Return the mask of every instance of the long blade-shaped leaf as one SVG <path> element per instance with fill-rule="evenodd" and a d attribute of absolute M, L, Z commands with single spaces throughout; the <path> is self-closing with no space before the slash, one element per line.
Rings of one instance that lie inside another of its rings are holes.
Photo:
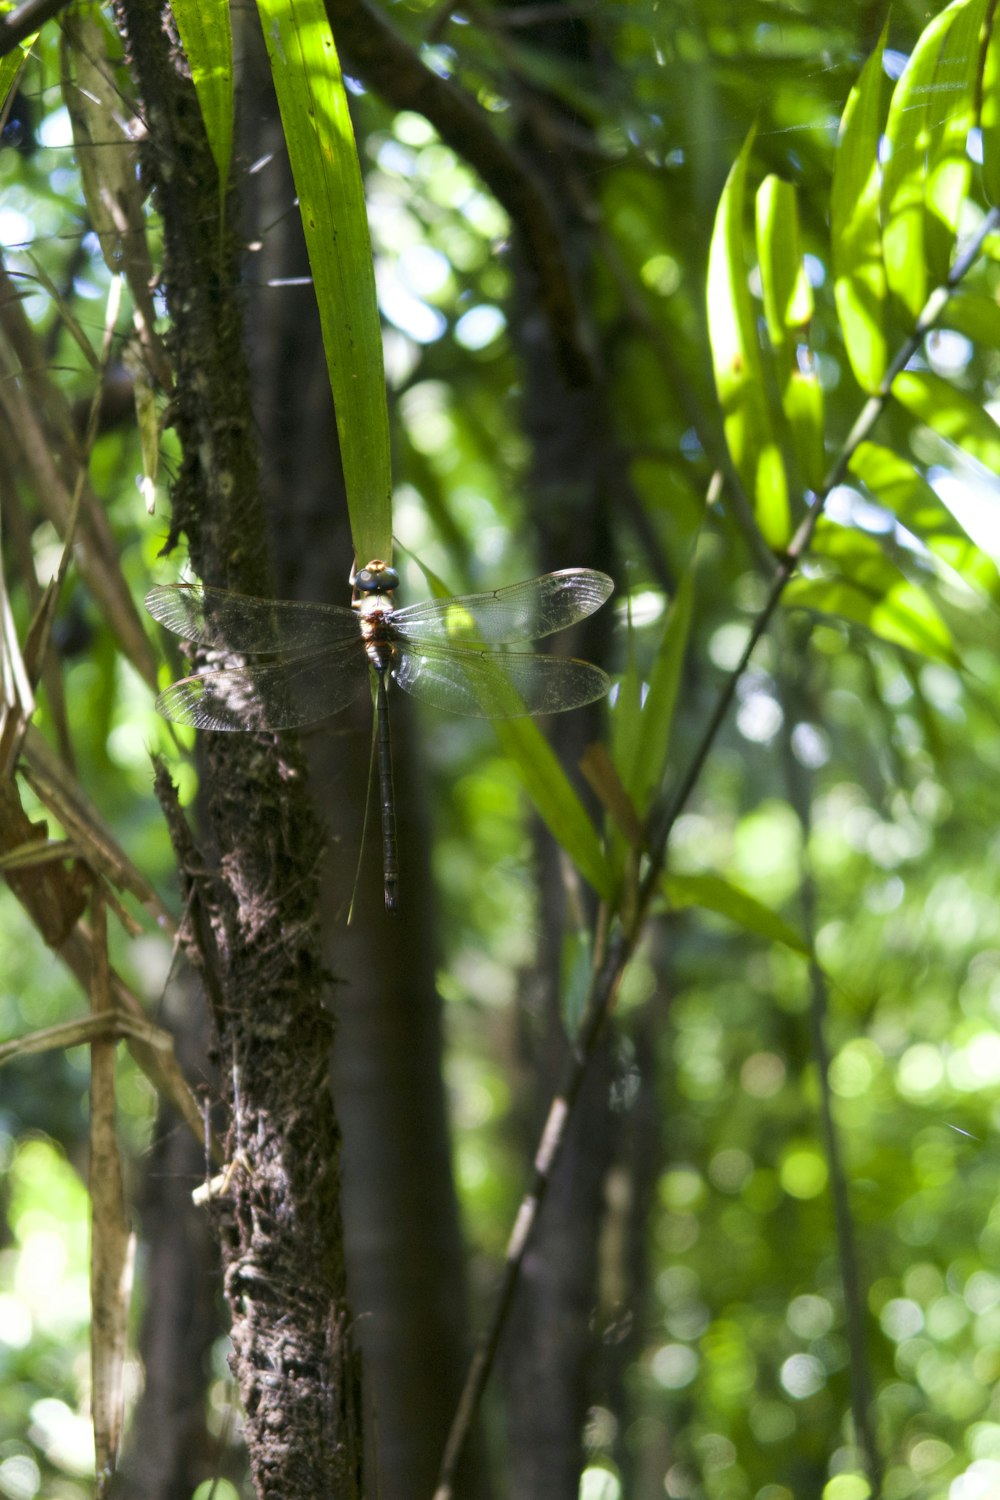
<path fill-rule="evenodd" d="M 886 287 L 879 212 L 880 184 L 878 149 L 883 120 L 884 77 L 882 63 L 886 34 L 884 29 L 878 45 L 866 64 L 859 81 L 851 92 L 842 120 L 831 195 L 831 238 L 835 299 L 846 348 L 856 379 L 865 392 L 876 392 L 889 362 L 884 324 Z"/>
<path fill-rule="evenodd" d="M 945 280 L 970 168 L 964 145 L 975 118 L 973 90 L 979 59 L 978 38 L 986 0 L 956 0 L 926 27 L 894 92 L 886 129 L 888 153 L 882 184 L 883 242 L 888 285 L 907 317 L 915 318 L 921 311 L 933 286 Z"/>
<path fill-rule="evenodd" d="M 985 410 L 957 387 L 931 372 L 906 370 L 900 373 L 893 382 L 892 393 L 907 409 L 943 437 L 959 446 L 968 454 L 994 473 L 1000 474 L 1000 426 Z"/>
<path fill-rule="evenodd" d="M 89 1187 L 91 1200 L 92 1384 L 92 1411 L 98 1478 L 98 1496 L 105 1495 L 116 1465 L 123 1418 L 123 1373 L 134 1244 L 125 1215 L 120 1155 L 116 1133 L 114 1080 L 116 1041 L 103 1039 L 92 1042 Z M 95 969 L 93 983 L 92 1013 L 107 1016 L 112 1006 L 105 909 L 99 888 L 93 900 Z"/>
<path fill-rule="evenodd" d="M 974 544 L 928 482 L 907 459 L 880 445 L 868 442 L 861 444 L 852 457 L 850 467 L 853 474 L 864 483 L 875 499 L 888 509 L 941 560 L 967 583 L 1000 604 L 1000 572 L 995 563 Z"/>
<path fill-rule="evenodd" d="M 770 546 L 780 549 L 786 544 L 792 531 L 786 473 L 764 387 L 763 370 L 744 248 L 744 217 L 747 167 L 754 137 L 752 131 L 731 171 L 719 204 L 710 247 L 707 304 L 710 341 L 717 391 L 723 411 L 726 440 L 734 466 L 753 501 L 761 533 Z"/>
<path fill-rule="evenodd" d="M 28 53 L 38 34 L 34 33 L 13 50 L 0 57 L 0 118 L 6 102 L 7 98 L 13 87 L 20 71 L 26 62 Z M 0 16 L 14 8 L 14 0 L 4 0 L 0 5 Z"/>
<path fill-rule="evenodd" d="M 987 200 L 994 205 L 1000 204 L 1000 27 L 994 14 L 985 54 L 981 91 L 981 109 L 980 120 L 983 160 L 983 183 Z"/>
<path fill-rule="evenodd" d="M 684 571 L 667 617 L 663 637 L 651 672 L 647 692 L 637 713 L 634 729 L 619 741 L 619 770 L 623 784 L 640 816 L 645 817 L 649 810 L 649 801 L 662 781 L 675 711 L 691 620 L 694 594 L 693 564 Z"/>
<path fill-rule="evenodd" d="M 752 896 L 718 876 L 702 874 L 698 875 L 668 875 L 664 877 L 663 886 L 669 905 L 679 909 L 695 906 L 724 916 L 748 932 L 774 942 L 780 942 L 799 954 L 810 956 L 811 950 L 805 939 L 790 923 Z"/>
<path fill-rule="evenodd" d="M 814 304 L 802 251 L 796 191 L 792 185 L 771 174 L 762 184 L 757 196 L 757 247 L 766 322 L 775 365 L 783 410 L 802 482 L 814 489 L 821 484 L 825 466 L 823 431 L 823 393 L 816 368 L 799 369 L 799 350 L 806 345 Z"/>
<path fill-rule="evenodd" d="M 981 64 L 981 35 L 989 0 L 960 0 L 953 20 L 944 37 L 934 72 L 934 94 L 931 106 L 939 122 L 932 127 L 925 182 L 928 267 L 932 284 L 942 284 L 947 278 L 958 231 L 960 213 L 967 194 L 972 165 L 967 148 L 968 134 L 977 122 L 976 84 Z"/>
<path fill-rule="evenodd" d="M 883 552 L 878 542 L 868 535 L 829 523 L 820 523 L 814 538 L 811 556 L 825 565 L 825 576 L 793 578 L 783 594 L 785 608 L 800 607 L 835 615 L 861 625 L 882 639 L 935 660 L 959 665 L 951 634 L 926 591 L 908 578 Z"/>
<path fill-rule="evenodd" d="M 317 300 L 335 409 L 353 541 L 359 560 L 366 562 L 377 557 L 390 559 L 392 542 L 390 454 L 381 339 L 370 242 L 361 174 L 340 67 L 322 0 L 257 0 L 300 205 Z"/>
<path fill-rule="evenodd" d="M 529 718 L 494 722 L 494 728 L 504 751 L 514 763 L 522 782 L 538 813 L 563 850 L 569 855 L 588 882 L 605 899 L 611 899 L 613 882 L 609 866 L 592 822 L 545 737 Z"/>
<path fill-rule="evenodd" d="M 229 172 L 233 132 L 234 96 L 232 41 L 229 0 L 170 0 L 189 65 L 211 149 L 219 172 L 220 192 L 224 192 Z"/>

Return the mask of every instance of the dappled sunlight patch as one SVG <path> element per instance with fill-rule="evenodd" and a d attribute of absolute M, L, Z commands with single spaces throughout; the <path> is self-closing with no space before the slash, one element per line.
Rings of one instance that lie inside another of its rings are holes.
<path fill-rule="evenodd" d="M 780 1182 L 785 1192 L 797 1199 L 806 1200 L 818 1197 L 826 1188 L 829 1173 L 826 1161 L 818 1148 L 810 1143 L 802 1143 L 789 1149 L 783 1156 L 780 1168 Z"/>

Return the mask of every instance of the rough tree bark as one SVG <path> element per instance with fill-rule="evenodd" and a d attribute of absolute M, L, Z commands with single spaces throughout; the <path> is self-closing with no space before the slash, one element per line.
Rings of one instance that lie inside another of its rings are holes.
<path fill-rule="evenodd" d="M 216 1027 L 219 1069 L 229 1124 L 226 1147 L 232 1170 L 218 1217 L 237 1374 L 256 1491 L 275 1500 L 349 1500 L 362 1494 L 358 1377 L 346 1300 L 339 1175 L 340 1138 L 327 1079 L 333 1027 L 315 917 L 322 832 L 307 795 L 301 754 L 288 738 L 263 734 L 203 735 L 201 768 L 206 855 L 197 854 L 175 809 L 170 811 L 171 829 L 190 903 L 190 953 L 202 972 Z M 160 6 L 147 0 L 118 0 L 115 9 L 148 124 L 142 167 L 162 218 L 164 241 L 163 287 L 172 319 L 171 349 L 177 386 L 172 416 L 182 449 L 168 548 L 185 536 L 196 573 L 213 585 L 266 594 L 271 580 L 238 297 L 239 257 L 231 231 L 220 240 L 217 177 L 196 100 Z"/>

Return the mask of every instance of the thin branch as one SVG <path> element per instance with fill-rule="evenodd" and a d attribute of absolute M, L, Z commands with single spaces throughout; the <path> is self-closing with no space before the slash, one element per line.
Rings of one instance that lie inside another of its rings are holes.
<path fill-rule="evenodd" d="M 521 1203 L 508 1244 L 503 1277 L 485 1336 L 472 1360 L 445 1449 L 434 1500 L 452 1500 L 455 1471 L 493 1365 L 526 1251 L 551 1182 L 552 1175 L 587 1068 L 615 1000 L 626 967 L 635 950 L 662 876 L 670 834 L 698 782 L 754 651 L 764 635 L 787 586 L 809 546 L 831 491 L 843 480 L 856 449 L 867 439 L 889 401 L 893 380 L 903 370 L 947 305 L 948 299 L 978 257 L 986 237 L 1000 226 L 1000 209 L 991 209 L 964 254 L 957 260 L 946 282 L 931 294 L 911 334 L 899 350 L 876 393 L 866 403 L 781 560 L 765 600 L 739 660 L 722 687 L 719 698 L 685 774 L 657 828 L 631 920 L 612 934 L 602 965 L 595 971 L 579 1033 L 570 1049 L 561 1090 L 552 1101 L 535 1160 L 531 1184 Z"/>
<path fill-rule="evenodd" d="M 68 6 L 71 0 L 26 0 L 18 9 L 0 18 L 0 57 L 10 52 L 20 43 L 38 31 L 45 22 L 52 19 Z"/>

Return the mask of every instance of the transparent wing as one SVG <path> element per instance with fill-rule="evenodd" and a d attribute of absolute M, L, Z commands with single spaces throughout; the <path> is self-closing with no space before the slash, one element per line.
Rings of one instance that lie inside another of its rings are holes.
<path fill-rule="evenodd" d="M 266 600 L 201 585 L 178 585 L 154 587 L 146 596 L 145 607 L 156 620 L 179 637 L 213 647 L 251 654 L 302 651 L 359 639 L 360 620 L 355 610 L 330 605 Z"/>
<path fill-rule="evenodd" d="M 565 569 L 490 592 L 416 604 L 391 612 L 392 629 L 407 641 L 432 641 L 497 644 L 526 642 L 557 632 L 590 615 L 603 604 L 613 591 L 613 581 L 604 573 L 586 569 Z"/>
<path fill-rule="evenodd" d="M 231 667 L 184 678 L 163 692 L 156 700 L 156 709 L 168 720 L 209 730 L 236 731 L 293 728 L 317 722 L 342 709 L 357 696 L 369 678 L 369 662 L 360 644 L 352 642 L 350 650 L 328 651 L 288 662 Z"/>
<path fill-rule="evenodd" d="M 610 678 L 596 665 L 575 659 L 517 653 L 398 646 L 390 674 L 403 690 L 439 709 L 481 718 L 511 718 L 552 713 L 573 709 L 602 698 L 610 689 Z"/>

